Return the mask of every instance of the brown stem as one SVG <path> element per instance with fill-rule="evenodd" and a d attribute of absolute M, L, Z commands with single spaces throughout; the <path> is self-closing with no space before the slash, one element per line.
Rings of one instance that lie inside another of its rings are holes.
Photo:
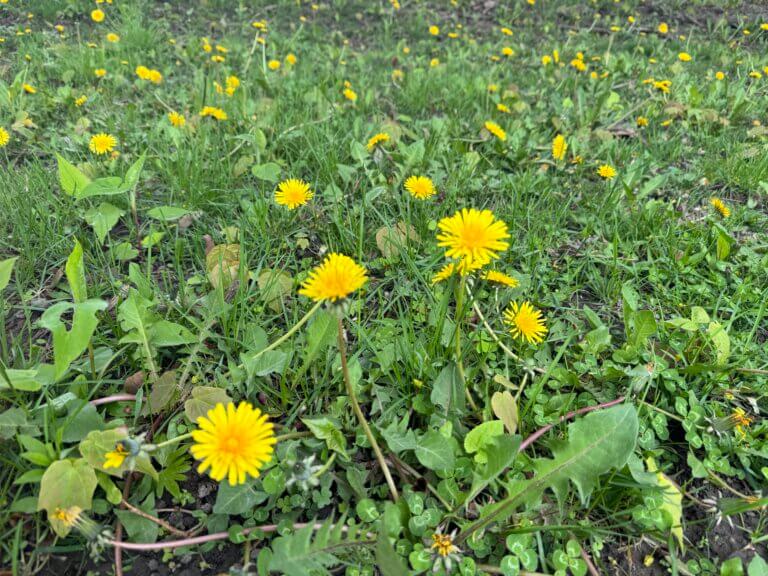
<path fill-rule="evenodd" d="M 168 523 L 154 516 L 153 516 L 134 506 L 125 500 L 120 503 L 131 512 L 152 522 L 157 524 L 169 532 L 177 536 L 185 537 L 189 536 L 189 533 L 174 527 Z"/>

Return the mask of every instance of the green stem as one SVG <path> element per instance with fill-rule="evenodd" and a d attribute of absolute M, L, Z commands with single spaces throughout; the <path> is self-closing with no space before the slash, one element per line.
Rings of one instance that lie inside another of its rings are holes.
<path fill-rule="evenodd" d="M 310 431 L 305 431 L 303 432 L 291 432 L 276 436 L 276 440 L 277 442 L 300 438 L 309 437 L 313 435 Z"/>
<path fill-rule="evenodd" d="M 461 332 L 461 327 L 464 317 L 464 295 L 466 287 L 466 276 L 462 276 L 460 282 L 457 298 L 455 319 L 456 325 L 455 348 L 455 359 L 460 379 L 464 389 L 467 400 L 474 411 L 477 412 L 478 408 L 471 394 L 466 380 L 462 357 Z"/>
<path fill-rule="evenodd" d="M 318 301 L 290 330 L 271 344 L 257 353 L 247 358 L 251 361 L 261 356 L 261 355 L 278 347 L 289 338 L 305 324 L 320 307 L 322 305 L 322 301 Z M 243 368 L 244 364 L 240 364 L 237 368 Z"/>
<path fill-rule="evenodd" d="M 89 362 L 91 370 L 93 380 L 96 381 L 98 377 L 97 374 L 95 362 L 95 354 L 93 344 L 91 340 L 89 340 L 88 345 L 88 352 Z"/>
<path fill-rule="evenodd" d="M 162 442 L 153 446 L 145 446 L 145 449 L 150 452 L 155 451 L 168 446 L 175 444 L 192 437 L 192 433 L 190 432 L 185 434 L 184 434 L 168 440 Z"/>
<path fill-rule="evenodd" d="M 313 475 L 314 478 L 319 478 L 330 468 L 334 461 L 338 453 L 333 452 L 327 462 L 316 472 Z"/>
<path fill-rule="evenodd" d="M 347 361 L 342 317 L 337 317 L 338 339 L 338 345 L 341 361 L 343 376 L 347 393 L 354 412 L 375 454 L 387 482 L 392 497 L 395 502 L 399 500 L 399 495 L 388 466 L 381 450 L 367 422 L 358 402 L 350 379 Z"/>

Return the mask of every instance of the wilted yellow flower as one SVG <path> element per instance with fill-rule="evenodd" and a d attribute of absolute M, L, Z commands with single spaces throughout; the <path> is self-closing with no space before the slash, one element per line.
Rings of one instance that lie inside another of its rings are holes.
<path fill-rule="evenodd" d="M 313 193 L 310 189 L 310 185 L 299 179 L 289 179 L 280 183 L 274 194 L 274 198 L 277 204 L 285 206 L 290 210 L 292 210 L 307 203 L 313 197 Z"/>
<path fill-rule="evenodd" d="M 180 128 L 185 126 L 186 122 L 185 116 L 175 111 L 173 111 L 168 114 L 168 118 L 171 123 L 174 127 Z"/>
<path fill-rule="evenodd" d="M 434 195 L 436 192 L 433 182 L 430 178 L 422 176 L 411 176 L 405 181 L 404 188 L 414 197 L 421 200 L 427 199 Z"/>
<path fill-rule="evenodd" d="M 103 155 L 114 150 L 117 144 L 117 139 L 110 134 L 104 133 L 100 133 L 91 137 L 89 144 L 89 149 L 94 153 L 98 155 Z"/>
<path fill-rule="evenodd" d="M 433 544 L 429 547 L 439 556 L 443 558 L 447 558 L 453 554 L 459 553 L 460 549 L 453 544 L 453 539 L 450 535 L 437 532 L 432 535 Z M 528 0 L 531 4 L 536 1 Z"/>
<path fill-rule="evenodd" d="M 610 180 L 614 178 L 617 173 L 615 169 L 611 166 L 607 164 L 604 164 L 598 167 L 597 174 L 605 180 Z"/>
<path fill-rule="evenodd" d="M 649 122 L 648 118 L 647 118 L 643 116 L 638 116 L 636 120 L 636 125 L 639 127 L 644 127 L 648 126 Z"/>
<path fill-rule="evenodd" d="M 672 83 L 670 80 L 663 80 L 659 81 L 653 81 L 652 83 L 654 88 L 664 93 L 669 93 Z"/>
<path fill-rule="evenodd" d="M 509 108 L 509 107 L 502 103 L 498 103 L 497 106 L 497 110 L 500 112 L 505 113 L 509 113 L 511 112 Z"/>
<path fill-rule="evenodd" d="M 247 402 L 241 402 L 237 407 L 232 403 L 225 405 L 220 403 L 196 420 L 199 429 L 192 432 L 194 443 L 190 449 L 191 456 L 201 461 L 197 472 L 202 473 L 210 469 L 210 476 L 217 481 L 222 481 L 226 478 L 231 486 L 245 483 L 248 475 L 255 478 L 260 475 L 260 469 L 271 460 L 276 442 L 273 425 L 265 414 Z"/>
<path fill-rule="evenodd" d="M 376 145 L 382 144 L 390 140 L 389 134 L 382 132 L 376 134 L 369 139 L 366 146 L 368 151 L 372 151 L 378 146 Z"/>
<path fill-rule="evenodd" d="M 393 82 L 396 82 L 401 81 L 404 77 L 404 72 L 400 69 L 396 69 L 392 71 L 391 77 Z"/>
<path fill-rule="evenodd" d="M 445 257 L 451 259 L 458 260 L 462 274 L 481 268 L 499 257 L 499 253 L 507 249 L 510 245 L 505 241 L 510 237 L 507 226 L 503 221 L 497 220 L 490 210 L 480 210 L 464 208 L 450 217 L 443 218 L 438 224 L 439 232 L 437 236 L 438 246 L 446 248 Z"/>
<path fill-rule="evenodd" d="M 564 136 L 559 134 L 553 139 L 552 146 L 552 155 L 555 160 L 560 161 L 564 159 L 568 146 L 566 140 Z"/>
<path fill-rule="evenodd" d="M 711 198 L 710 203 L 721 215 L 724 218 L 728 218 L 731 214 L 731 210 L 721 199 L 717 198 Z"/>
<path fill-rule="evenodd" d="M 502 34 L 509 36 L 511 36 L 514 34 L 512 30 L 506 27 L 502 27 L 501 30 Z"/>
<path fill-rule="evenodd" d="M 499 125 L 492 121 L 486 121 L 484 124 L 485 129 L 501 141 L 505 141 L 507 136 L 506 137 L 506 133 Z"/>
<path fill-rule="evenodd" d="M 307 279 L 302 285 L 299 294 L 306 296 L 315 301 L 325 301 L 329 300 L 333 302 L 346 297 L 363 286 L 367 280 L 366 271 L 364 267 L 358 264 L 350 257 L 336 253 L 330 253 L 318 267 L 311 271 Z"/>
<path fill-rule="evenodd" d="M 510 331 L 512 336 L 528 342 L 534 344 L 542 342 L 547 330 L 541 311 L 535 309 L 529 302 L 526 301 L 519 305 L 515 301 L 504 313 L 504 320 L 510 327 Z"/>
<path fill-rule="evenodd" d="M 130 453 L 125 447 L 122 442 L 117 442 L 114 450 L 106 453 L 105 457 L 105 461 L 103 465 L 103 469 L 120 468 Z"/>
<path fill-rule="evenodd" d="M 205 106 L 199 114 L 202 117 L 212 117 L 219 121 L 227 120 L 228 117 L 226 112 L 220 108 L 215 107 L 211 106 Z"/>
<path fill-rule="evenodd" d="M 105 13 L 101 10 L 100 9 L 96 9 L 91 12 L 91 19 L 95 22 L 99 23 L 103 21 L 105 17 Z"/>

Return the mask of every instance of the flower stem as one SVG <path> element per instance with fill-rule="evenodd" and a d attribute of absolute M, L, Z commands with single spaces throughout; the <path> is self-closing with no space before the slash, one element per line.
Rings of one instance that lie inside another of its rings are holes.
<path fill-rule="evenodd" d="M 463 385 L 466 397 L 472 409 L 477 412 L 478 408 L 472 396 L 467 383 L 464 370 L 462 356 L 461 333 L 461 327 L 464 317 L 464 295 L 466 287 L 466 276 L 462 276 L 460 282 L 458 293 L 457 295 L 455 321 L 456 325 L 455 338 L 455 359 L 460 379 Z"/>
<path fill-rule="evenodd" d="M 153 446 L 148 445 L 143 448 L 148 451 L 155 451 L 168 446 L 175 444 L 192 437 L 192 433 L 191 432 L 184 434 L 162 442 Z"/>
<path fill-rule="evenodd" d="M 358 402 L 350 379 L 347 361 L 342 317 L 337 317 L 338 339 L 338 346 L 341 360 L 343 376 L 347 393 L 349 397 L 354 412 L 369 441 L 384 475 L 392 497 L 395 502 L 399 500 L 399 495 L 388 466 L 381 450 L 367 422 Z"/>

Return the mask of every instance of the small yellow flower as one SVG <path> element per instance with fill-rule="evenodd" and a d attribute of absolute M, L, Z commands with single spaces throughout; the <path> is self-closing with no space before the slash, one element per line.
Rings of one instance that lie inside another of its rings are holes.
<path fill-rule="evenodd" d="M 88 100 L 87 96 L 83 95 L 82 95 L 75 100 L 75 104 L 78 108 L 79 107 L 83 106 L 87 101 Z"/>
<path fill-rule="evenodd" d="M 91 19 L 95 22 L 99 23 L 103 21 L 105 18 L 105 14 L 102 10 L 98 9 L 96 9 L 91 12 Z"/>
<path fill-rule="evenodd" d="M 511 111 L 509 107 L 502 103 L 498 103 L 497 106 L 497 111 L 504 113 L 510 113 Z"/>
<path fill-rule="evenodd" d="M 501 272 L 493 270 L 489 270 L 483 274 L 482 278 L 488 281 L 497 283 L 509 287 L 513 288 L 519 286 L 519 281 L 515 278 Z"/>
<path fill-rule="evenodd" d="M 564 160 L 568 146 L 567 142 L 565 138 L 562 134 L 558 134 L 553 140 L 552 145 L 552 155 L 555 160 L 559 161 Z"/>
<path fill-rule="evenodd" d="M 352 102 L 356 102 L 356 101 L 358 97 L 357 93 L 353 90 L 348 87 L 343 90 L 343 94 L 346 99 Z"/>
<path fill-rule="evenodd" d="M 747 416 L 745 411 L 741 408 L 736 407 L 731 415 L 730 419 L 733 424 L 735 429 L 741 438 L 747 437 L 745 428 L 749 428 L 753 421 L 753 419 L 749 416 Z"/>
<path fill-rule="evenodd" d="M 505 132 L 499 125 L 494 122 L 490 121 L 486 121 L 484 124 L 485 129 L 501 141 L 505 141 L 507 137 Z"/>
<path fill-rule="evenodd" d="M 515 33 L 512 30 L 506 27 L 502 27 L 501 30 L 502 34 L 506 35 L 507 36 L 511 36 Z"/>
<path fill-rule="evenodd" d="M 315 301 L 335 301 L 345 298 L 363 286 L 367 281 L 366 269 L 357 263 L 350 257 L 336 253 L 330 253 L 322 263 L 310 272 L 308 278 L 302 285 L 298 293 Z"/>
<path fill-rule="evenodd" d="M 611 166 L 607 164 L 604 164 L 598 167 L 597 174 L 605 180 L 610 180 L 614 178 L 617 174 L 616 170 Z"/>
<path fill-rule="evenodd" d="M 373 151 L 378 145 L 383 144 L 389 141 L 391 137 L 386 133 L 382 132 L 376 134 L 369 139 L 366 146 L 369 152 Z"/>
<path fill-rule="evenodd" d="M 727 218 L 731 216 L 731 211 L 729 207 L 719 198 L 710 198 L 710 204 L 720 213 L 723 218 Z"/>
<path fill-rule="evenodd" d="M 666 34 L 669 32 L 669 28 L 667 23 L 663 22 L 658 25 L 657 29 L 658 33 L 662 34 Z"/>
<path fill-rule="evenodd" d="M 122 442 L 118 442 L 115 446 L 115 450 L 106 453 L 105 457 L 105 461 L 103 465 L 103 469 L 120 468 L 129 454 L 129 452 L 125 447 Z"/>
<path fill-rule="evenodd" d="M 392 71 L 391 77 L 393 82 L 397 82 L 402 81 L 404 77 L 404 71 L 400 69 L 396 69 Z"/>
<path fill-rule="evenodd" d="M 762 78 L 762 74 L 758 71 L 752 71 L 748 74 L 751 78 L 760 79 Z"/>
<path fill-rule="evenodd" d="M 117 144 L 117 139 L 110 134 L 104 133 L 100 133 L 91 137 L 89 144 L 89 149 L 94 153 L 98 155 L 103 155 L 114 150 Z"/>
<path fill-rule="evenodd" d="M 459 548 L 454 545 L 451 536 L 447 534 L 433 533 L 432 538 L 433 542 L 430 549 L 436 552 L 441 558 L 446 558 L 452 554 L 460 552 Z M 529 3 L 533 4 L 536 0 L 529 0 Z"/>
<path fill-rule="evenodd" d="M 290 210 L 292 210 L 307 203 L 313 197 L 313 193 L 310 189 L 310 185 L 299 179 L 289 179 L 280 183 L 274 194 L 274 197 L 277 204 L 285 206 Z"/>
<path fill-rule="evenodd" d="M 54 27 L 57 32 L 62 33 L 63 33 L 65 29 L 63 25 L 62 25 L 59 24 Z"/>
<path fill-rule="evenodd" d="M 23 90 L 28 94 L 36 94 L 37 90 L 35 87 L 29 84 L 26 83 L 22 85 Z"/>
<path fill-rule="evenodd" d="M 228 116 L 226 112 L 220 108 L 210 106 L 206 106 L 200 111 L 199 115 L 202 117 L 212 117 L 218 121 L 223 121 L 228 119 Z"/>
<path fill-rule="evenodd" d="M 498 92 L 498 88 L 499 89 L 497 84 L 489 84 L 487 87 L 488 92 L 490 93 L 494 93 Z"/>
<path fill-rule="evenodd" d="M 511 47 L 506 46 L 502 48 L 502 55 L 507 56 L 505 57 L 510 57 L 514 56 L 515 52 Z"/>
<path fill-rule="evenodd" d="M 3 127 L 0 127 L 0 148 L 7 146 L 10 140 L 10 135 L 7 130 Z"/>
<path fill-rule="evenodd" d="M 683 62 L 688 62 L 692 60 L 692 56 L 689 53 L 685 52 L 680 52 L 678 55 L 678 59 Z"/>
<path fill-rule="evenodd" d="M 107 73 L 106 69 L 101 68 L 93 70 L 96 77 L 101 78 L 105 77 Z"/>
<path fill-rule="evenodd" d="M 639 127 L 647 127 L 649 124 L 649 119 L 643 116 L 638 116 L 636 120 L 636 125 Z"/>
<path fill-rule="evenodd" d="M 168 118 L 171 123 L 174 127 L 180 128 L 185 126 L 186 122 L 185 116 L 175 111 L 173 111 L 168 114 Z"/>
<path fill-rule="evenodd" d="M 433 25 L 429 27 L 429 33 L 433 36 L 439 36 L 440 32 L 440 28 L 435 25 Z"/>
<path fill-rule="evenodd" d="M 428 199 L 436 193 L 434 185 L 430 178 L 422 176 L 411 176 L 405 181 L 404 188 L 415 198 L 422 200 Z"/>
<path fill-rule="evenodd" d="M 76 506 L 64 509 L 56 508 L 52 517 L 62 523 L 70 529 L 78 519 L 82 511 L 82 509 Z"/>
<path fill-rule="evenodd" d="M 429 64 L 431 68 L 435 68 L 439 66 L 440 65 L 440 61 L 438 58 L 434 58 L 430 60 L 430 64 Z"/>
<path fill-rule="evenodd" d="M 553 61 L 551 56 L 549 55 L 543 55 L 541 59 L 541 63 L 544 67 L 545 66 L 552 64 Z"/>
<path fill-rule="evenodd" d="M 662 92 L 663 93 L 669 93 L 672 83 L 670 80 L 663 80 L 659 81 L 652 81 L 653 87 Z"/>
<path fill-rule="evenodd" d="M 274 60 L 274 59 L 269 61 L 267 65 L 270 70 L 274 71 L 278 70 L 281 66 L 281 62 L 278 60 Z"/>
<path fill-rule="evenodd" d="M 293 53 L 289 53 L 286 57 L 285 59 L 288 64 L 292 66 L 296 64 L 297 60 L 297 58 Z"/>
<path fill-rule="evenodd" d="M 543 317 L 541 311 L 537 310 L 527 301 L 519 305 L 515 301 L 504 313 L 504 320 L 510 327 L 511 334 L 514 338 L 518 338 L 532 344 L 536 344 L 542 342 L 544 337 L 548 331 Z"/>
<path fill-rule="evenodd" d="M 432 278 L 431 282 L 433 285 L 446 280 L 456 273 L 458 271 L 458 267 L 456 263 L 451 262 L 443 266 Z"/>
<path fill-rule="evenodd" d="M 274 433 L 274 428 L 267 415 L 247 402 L 241 402 L 237 407 L 232 403 L 225 405 L 219 403 L 204 416 L 197 418 L 198 430 L 191 432 L 194 443 L 190 449 L 191 456 L 201 461 L 197 472 L 202 473 L 210 469 L 210 476 L 215 480 L 221 482 L 226 478 L 231 486 L 245 483 L 248 476 L 258 477 L 263 466 L 271 461 L 277 440 Z"/>
<path fill-rule="evenodd" d="M 151 69 L 153 70 L 150 70 L 147 78 L 151 83 L 155 84 L 159 84 L 161 83 L 163 79 L 163 75 L 157 70 Z"/>
<path fill-rule="evenodd" d="M 716 80 L 721 81 L 725 79 L 725 73 L 721 71 L 717 71 L 715 74 L 715 76 Z"/>
<path fill-rule="evenodd" d="M 461 274 L 465 274 L 483 267 L 499 257 L 499 253 L 508 249 L 509 243 L 505 241 L 510 237 L 506 223 L 496 219 L 493 213 L 489 210 L 480 210 L 463 208 L 452 216 L 441 219 L 438 223 L 439 232 L 437 236 L 438 246 L 446 249 L 445 254 L 446 258 L 458 260 Z"/>
<path fill-rule="evenodd" d="M 114 33 L 108 33 L 106 36 L 106 40 L 111 43 L 117 43 L 120 41 L 120 37 L 118 34 Z"/>

